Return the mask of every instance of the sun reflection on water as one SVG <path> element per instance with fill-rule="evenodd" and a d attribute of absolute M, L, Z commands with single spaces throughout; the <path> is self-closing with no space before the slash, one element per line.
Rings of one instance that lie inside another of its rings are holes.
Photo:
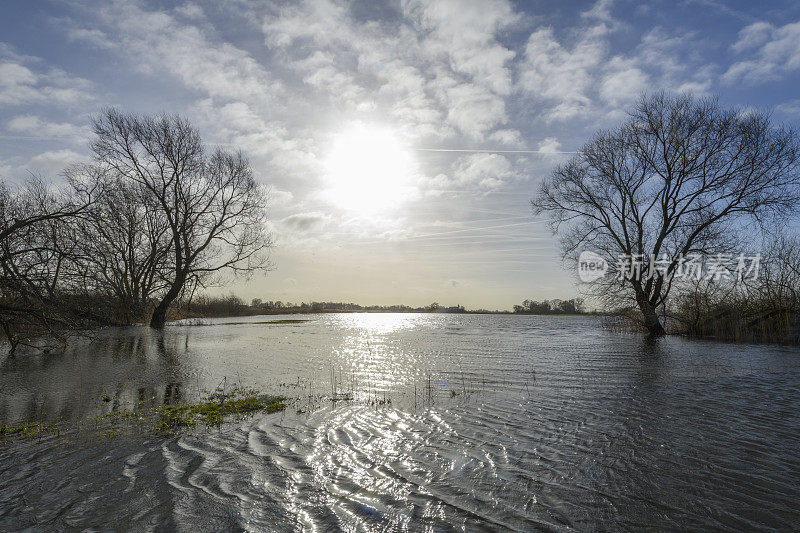
<path fill-rule="evenodd" d="M 380 335 L 385 335 L 402 330 L 413 329 L 430 322 L 430 318 L 425 315 L 404 313 L 354 313 L 340 315 L 336 317 L 340 326 L 360 330 L 367 334 Z"/>
<path fill-rule="evenodd" d="M 357 399 L 372 402 L 391 402 L 391 393 L 404 388 L 410 382 L 415 380 L 421 366 L 416 360 L 421 355 L 408 348 L 408 343 L 404 341 L 417 328 L 429 322 L 429 317 L 416 314 L 385 314 L 363 314 L 343 315 L 336 317 L 339 327 L 347 329 L 348 334 L 334 351 L 331 373 L 332 390 L 336 394 L 353 394 Z"/>

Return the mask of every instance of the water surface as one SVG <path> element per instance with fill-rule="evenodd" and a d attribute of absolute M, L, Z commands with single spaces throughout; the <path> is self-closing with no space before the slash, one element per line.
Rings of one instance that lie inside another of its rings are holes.
<path fill-rule="evenodd" d="M 162 335 L 143 328 L 112 329 L 71 345 L 65 354 L 23 354 L 0 361 L 0 421 L 7 424 L 36 420 L 77 420 L 141 403 L 148 405 L 190 401 L 217 387 L 249 386 L 293 398 L 287 410 L 172 439 L 148 435 L 65 444 L 62 437 L 0 448 L 0 529 L 129 528 L 133 529 L 236 530 L 514 529 L 518 530 L 675 529 L 795 529 L 800 522 L 800 357 L 796 348 L 726 344 L 669 338 L 650 343 L 640 336 L 606 332 L 597 318 L 496 315 L 342 314 L 213 320 L 207 325 L 172 325 Z M 301 324 L 261 323 L 286 318 L 306 318 Z"/>

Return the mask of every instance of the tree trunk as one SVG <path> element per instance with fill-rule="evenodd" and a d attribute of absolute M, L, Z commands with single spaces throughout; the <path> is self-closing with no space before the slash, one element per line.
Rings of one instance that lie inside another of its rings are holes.
<path fill-rule="evenodd" d="M 0 320 L 0 324 L 10 346 L 9 353 L 8 351 L 9 356 L 13 357 L 15 353 L 19 340 L 17 336 L 13 332 L 11 326 L 8 322 L 4 320 Z"/>
<path fill-rule="evenodd" d="M 655 306 L 651 304 L 649 300 L 643 296 L 637 297 L 637 302 L 644 318 L 644 326 L 647 328 L 649 337 L 661 337 L 666 335 L 666 332 L 657 314 Z"/>
<path fill-rule="evenodd" d="M 164 297 L 155 308 L 152 315 L 150 323 L 150 327 L 156 329 L 163 329 L 165 325 L 168 308 L 181 292 L 185 283 L 187 275 L 183 274 L 179 274 Z"/>
<path fill-rule="evenodd" d="M 154 309 L 149 326 L 152 328 L 159 329 L 163 329 L 165 325 L 166 319 L 166 314 L 169 306 L 171 302 L 169 302 L 164 298 Z"/>

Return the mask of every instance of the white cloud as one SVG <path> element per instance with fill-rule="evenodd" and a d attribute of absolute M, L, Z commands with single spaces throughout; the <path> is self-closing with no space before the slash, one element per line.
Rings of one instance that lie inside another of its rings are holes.
<path fill-rule="evenodd" d="M 600 96 L 606 102 L 615 106 L 625 105 L 630 103 L 644 90 L 648 87 L 648 77 L 640 68 L 636 67 L 634 60 L 626 60 L 620 57 L 615 57 L 607 64 L 606 71 L 600 83 Z"/>
<path fill-rule="evenodd" d="M 328 52 L 323 52 L 318 50 L 307 57 L 293 63 L 293 67 L 303 73 L 303 82 L 319 90 L 325 91 L 337 101 L 348 103 L 350 107 L 355 108 L 369 100 L 366 89 L 356 82 L 354 75 L 338 67 L 333 54 Z"/>
<path fill-rule="evenodd" d="M 428 192 L 436 194 L 443 191 L 471 189 L 480 190 L 489 190 L 496 189 L 517 178 L 518 174 L 510 160 L 501 154 L 491 153 L 476 153 L 458 158 L 452 165 L 448 173 L 442 173 L 426 180 L 424 185 Z"/>
<path fill-rule="evenodd" d="M 520 131 L 513 129 L 503 129 L 501 130 L 497 130 L 490 135 L 489 139 L 511 146 L 522 146 L 522 135 Z"/>
<path fill-rule="evenodd" d="M 561 144 L 556 137 L 547 137 L 538 143 L 538 149 L 540 153 L 547 154 L 558 154 L 561 150 Z"/>
<path fill-rule="evenodd" d="M 658 26 L 643 35 L 639 44 L 629 53 L 621 53 L 609 58 L 610 33 L 621 28 L 610 15 L 610 3 L 600 1 L 582 18 L 590 24 L 577 30 L 574 42 L 567 44 L 557 38 L 552 27 L 537 28 L 528 38 L 523 61 L 519 63 L 519 85 L 524 95 L 542 106 L 542 116 L 549 122 L 580 118 L 618 118 L 642 91 L 653 88 L 704 93 L 710 88 L 714 74 L 713 67 L 702 63 L 702 56 L 690 52 L 697 36 L 687 32 L 670 33 Z"/>
<path fill-rule="evenodd" d="M 213 133 L 212 140 L 222 141 L 230 147 L 241 148 L 257 163 L 256 167 L 264 170 L 264 179 L 283 188 L 298 185 L 298 180 L 302 178 L 307 179 L 318 172 L 317 145 L 310 133 L 298 128 L 291 130 L 278 121 L 272 120 L 263 112 L 244 102 L 218 103 L 209 97 L 196 103 L 191 113 L 199 128 Z"/>
<path fill-rule="evenodd" d="M 424 46 L 427 52 L 433 55 L 443 55 L 448 58 L 453 71 L 471 77 L 476 83 L 483 84 L 493 92 L 500 94 L 509 94 L 512 84 L 511 71 L 505 66 L 516 54 L 499 43 L 495 35 L 501 30 L 514 24 L 519 18 L 510 3 L 504 0 L 495 0 L 483 2 L 466 2 L 462 0 L 450 0 L 431 3 L 412 0 L 403 3 L 405 14 L 411 17 L 426 35 Z"/>
<path fill-rule="evenodd" d="M 60 69 L 50 68 L 41 68 L 41 61 L 37 58 L 15 54 L 8 46 L 2 46 L 0 50 L 0 106 L 19 106 L 50 103 L 72 105 L 89 101 L 93 98 L 89 91 L 92 87 L 91 83 L 83 79 L 69 76 Z"/>
<path fill-rule="evenodd" d="M 443 98 L 447 103 L 447 117 L 449 121 L 464 133 L 476 139 L 482 139 L 487 132 L 506 122 L 505 101 L 481 87 L 473 84 L 460 84 L 445 89 Z"/>
<path fill-rule="evenodd" d="M 547 27 L 535 31 L 529 36 L 525 50 L 525 60 L 520 66 L 520 85 L 532 97 L 554 103 L 555 107 L 546 113 L 548 118 L 563 120 L 588 112 L 591 102 L 589 91 L 593 82 L 592 73 L 602 62 L 606 55 L 607 45 L 604 41 L 588 36 L 581 39 L 570 49 L 563 46 L 556 39 L 552 28 Z"/>
<path fill-rule="evenodd" d="M 35 138 L 61 140 L 68 142 L 83 142 L 88 140 L 91 134 L 91 129 L 87 126 L 80 126 L 69 123 L 58 123 L 45 120 L 38 116 L 32 115 L 20 115 L 11 119 L 6 122 L 6 129 L 10 132 L 21 134 L 30 137 Z"/>
<path fill-rule="evenodd" d="M 24 85 L 32 85 L 37 81 L 37 77 L 27 68 L 21 65 L 9 62 L 0 63 L 0 85 L 4 87 L 12 87 Z"/>
<path fill-rule="evenodd" d="M 764 23 L 756 23 L 746 27 L 739 33 L 739 39 L 733 46 L 734 51 L 747 54 L 746 58 L 731 65 L 723 76 L 723 80 L 729 84 L 742 80 L 751 84 L 757 84 L 781 79 L 789 73 L 800 69 L 800 21 L 779 27 L 775 27 Z"/>
<path fill-rule="evenodd" d="M 739 32 L 738 41 L 731 46 L 733 51 L 740 53 L 763 45 L 770 37 L 774 29 L 772 24 L 764 22 L 757 22 L 747 26 Z"/>
<path fill-rule="evenodd" d="M 581 18 L 593 21 L 598 21 L 603 23 L 592 28 L 592 31 L 597 34 L 615 30 L 620 26 L 620 22 L 611 16 L 611 10 L 615 0 L 598 0 L 591 8 L 581 13 Z"/>
<path fill-rule="evenodd" d="M 105 4 L 94 12 L 107 28 L 106 34 L 113 33 L 116 50 L 130 60 L 131 64 L 144 74 L 165 75 L 178 79 L 187 87 L 224 101 L 241 100 L 268 105 L 276 105 L 282 88 L 280 82 L 272 78 L 267 69 L 257 61 L 247 52 L 227 42 L 221 42 L 197 26 L 182 23 L 168 13 L 146 10 L 136 2 L 124 2 L 118 1 Z M 74 38 L 88 37 L 91 42 L 96 42 L 100 36 L 96 28 L 82 33 L 80 28 L 72 28 L 71 33 Z"/>
<path fill-rule="evenodd" d="M 273 187 L 269 189 L 269 193 L 268 198 L 270 206 L 288 206 L 292 202 L 294 198 L 293 192 L 281 190 Z"/>
<path fill-rule="evenodd" d="M 14 172 L 14 167 L 8 164 L 2 160 L 0 160 L 0 179 L 6 180 L 11 178 Z"/>
<path fill-rule="evenodd" d="M 188 2 L 180 6 L 175 9 L 176 13 L 177 13 L 189 19 L 194 20 L 202 20 L 205 16 L 203 9 L 200 6 L 193 2 Z"/>
<path fill-rule="evenodd" d="M 519 19 L 508 2 L 500 0 L 489 6 L 476 3 L 442 2 L 431 4 L 409 1 L 402 4 L 404 19 L 400 24 L 355 20 L 343 5 L 325 0 L 299 2 L 274 11 L 264 17 L 263 30 L 267 46 L 282 52 L 290 67 L 301 74 L 302 81 L 316 89 L 318 93 L 353 110 L 361 112 L 387 112 L 402 128 L 418 137 L 447 138 L 458 132 L 480 140 L 507 121 L 505 101 L 513 86 L 512 73 L 507 64 L 516 55 L 497 41 L 497 34 Z"/>
<path fill-rule="evenodd" d="M 788 115 L 800 115 L 800 99 L 794 99 L 787 102 L 785 102 L 776 106 L 776 110 L 780 112 L 784 113 Z"/>
<path fill-rule="evenodd" d="M 62 150 L 47 151 L 39 154 L 31 158 L 25 166 L 24 164 L 25 169 L 35 173 L 42 173 L 47 176 L 55 175 L 60 173 L 68 166 L 72 164 L 87 160 L 87 156 L 68 149 L 60 149 Z"/>

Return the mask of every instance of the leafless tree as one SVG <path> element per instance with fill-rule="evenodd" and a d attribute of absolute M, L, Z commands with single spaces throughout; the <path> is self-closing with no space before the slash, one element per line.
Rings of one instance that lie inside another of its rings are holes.
<path fill-rule="evenodd" d="M 798 171 L 800 151 L 797 134 L 790 128 L 773 125 L 769 113 L 723 108 L 715 98 L 696 98 L 689 95 L 672 96 L 663 92 L 642 97 L 625 122 L 615 129 L 597 133 L 571 160 L 557 167 L 550 178 L 545 180 L 532 204 L 536 213 L 549 215 L 553 230 L 560 234 L 564 259 L 574 261 L 583 248 L 599 253 L 613 266 L 621 255 L 645 258 L 641 275 L 615 280 L 608 277 L 593 285 L 599 295 L 611 298 L 621 295 L 635 301 L 643 315 L 644 324 L 653 336 L 663 335 L 665 331 L 657 310 L 668 298 L 683 258 L 691 254 L 736 253 L 737 233 L 769 217 L 787 217 L 796 213 L 800 201 Z M 654 269 L 650 256 L 662 261 L 662 268 Z"/>
<path fill-rule="evenodd" d="M 65 173 L 76 199 L 84 198 L 86 191 L 97 191 L 95 200 L 76 222 L 80 246 L 80 257 L 86 282 L 115 302 L 117 311 L 114 321 L 123 324 L 139 322 L 145 318 L 149 302 L 168 288 L 170 241 L 169 225 L 159 206 L 141 185 L 96 164 L 80 164 L 68 168 Z"/>
<path fill-rule="evenodd" d="M 49 187 L 43 180 L 33 177 L 20 187 L 12 188 L 0 181 L 0 282 L 0 326 L 13 352 L 19 344 L 28 344 L 25 335 L 46 332 L 56 333 L 60 330 L 78 327 L 92 317 L 82 305 L 87 300 L 78 298 L 64 299 L 65 294 L 75 294 L 81 285 L 80 278 L 73 276 L 77 271 L 74 252 L 76 241 L 72 224 L 94 202 L 92 189 L 85 190 L 81 201 L 77 201 L 66 192 Z"/>
<path fill-rule="evenodd" d="M 712 279 L 695 280 L 691 283 L 682 282 L 672 294 L 669 314 L 680 330 L 691 335 L 712 336 L 733 340 L 745 340 L 765 342 L 798 342 L 797 322 L 800 317 L 800 240 L 795 236 L 765 232 L 757 276 L 731 280 L 721 283 Z"/>
<path fill-rule="evenodd" d="M 758 277 L 752 280 L 746 280 L 746 288 L 749 299 L 759 299 L 763 308 L 768 311 L 780 310 L 796 314 L 800 312 L 800 238 L 792 235 L 779 234 L 772 237 L 765 248 L 763 261 Z"/>
<path fill-rule="evenodd" d="M 225 270 L 245 274 L 270 267 L 266 253 L 272 242 L 265 226 L 265 194 L 254 178 L 249 162 L 241 152 L 233 153 L 220 149 L 208 151 L 203 145 L 198 131 L 184 118 L 175 115 L 139 116 L 108 108 L 92 121 L 96 138 L 92 145 L 97 164 L 123 179 L 138 185 L 163 216 L 169 231 L 169 274 L 165 288 L 154 308 L 150 323 L 153 328 L 164 327 L 168 308 L 182 293 L 188 283 L 203 283 L 211 274 Z"/>

